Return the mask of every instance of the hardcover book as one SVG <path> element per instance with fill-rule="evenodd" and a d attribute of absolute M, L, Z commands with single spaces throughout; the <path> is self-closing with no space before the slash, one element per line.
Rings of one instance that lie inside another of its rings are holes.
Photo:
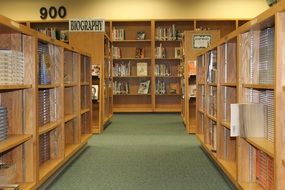
<path fill-rule="evenodd" d="M 142 82 L 140 84 L 138 90 L 138 94 L 148 94 L 149 90 L 150 82 L 150 80 L 146 80 L 148 81 Z"/>
<path fill-rule="evenodd" d="M 137 65 L 137 76 L 147 76 L 148 74 L 148 64 L 145 62 L 138 62 Z"/>

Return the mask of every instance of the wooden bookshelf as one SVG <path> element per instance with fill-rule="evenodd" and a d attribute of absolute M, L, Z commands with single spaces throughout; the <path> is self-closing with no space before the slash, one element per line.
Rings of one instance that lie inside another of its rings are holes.
<path fill-rule="evenodd" d="M 16 176 L 12 181 L 7 181 L 7 185 L 11 183 L 20 185 L 20 189 L 36 189 L 42 184 L 57 170 L 68 160 L 64 157 L 64 123 L 65 107 L 64 103 L 65 99 L 64 94 L 65 89 L 76 88 L 80 85 L 77 79 L 70 82 L 76 82 L 76 86 L 64 88 L 64 71 L 70 74 L 73 72 L 64 67 L 64 60 L 72 61 L 65 56 L 64 51 L 68 51 L 84 55 L 88 57 L 88 55 L 75 48 L 56 40 L 50 38 L 15 22 L 5 17 L 0 16 L 0 40 L 1 38 L 0 48 L 23 53 L 23 64 L 24 72 L 22 81 L 9 84 L 0 84 L 1 106 L 7 107 L 9 124 L 8 131 L 8 138 L 0 142 L 1 160 L 8 163 L 9 165 L 17 167 Z M 48 72 L 42 69 L 44 64 L 49 67 Z M 43 147 L 43 137 L 44 137 L 48 145 Z M 49 156 L 43 160 L 42 152 Z M 79 111 L 73 113 L 79 116 Z M 85 144 L 88 139 L 84 139 Z M 45 101 L 45 107 L 42 106 Z M 42 117 L 43 113 L 47 115 Z M 65 136 L 66 139 L 71 137 Z M 70 114 L 67 111 L 66 115 Z"/>
<path fill-rule="evenodd" d="M 285 125 L 283 104 L 284 100 L 284 88 L 285 80 L 283 74 L 284 64 L 284 38 L 283 34 L 285 30 L 284 22 L 285 18 L 284 7 L 285 9 L 285 2 L 279 2 L 279 3 L 258 16 L 249 22 L 238 22 L 239 29 L 227 35 L 207 49 L 199 52 L 198 59 L 207 61 L 206 54 L 216 48 L 219 65 L 218 63 L 217 70 L 218 79 L 217 86 L 218 101 L 217 112 L 217 132 L 216 137 L 218 144 L 216 155 L 218 159 L 214 160 L 229 177 L 238 189 L 283 189 L 285 185 L 284 179 L 285 175 L 284 165 L 284 138 L 282 134 Z M 230 113 L 229 104 L 234 104 L 236 103 L 240 104 L 262 103 L 266 112 L 260 118 L 265 117 L 264 130 L 264 137 L 257 137 L 253 136 L 243 137 L 230 137 L 229 134 L 231 130 L 230 123 L 230 114 L 224 113 Z M 198 131 L 197 136 L 203 147 L 210 148 L 209 140 L 205 135 L 205 129 L 207 135 L 207 119 L 199 110 L 203 109 L 199 104 L 203 98 L 198 87 L 197 104 L 197 117 Z M 197 76 L 200 82 L 207 81 L 207 65 L 200 63 L 200 71 Z M 232 147 L 228 151 L 235 156 L 226 158 L 223 150 L 228 147 Z M 227 163 L 232 163 L 235 169 L 231 169 L 223 164 L 224 159 Z M 259 39 L 266 39 L 268 44 L 260 48 L 259 44 L 264 42 Z M 208 84 L 198 82 L 198 86 L 207 86 Z M 262 70 L 264 64 L 268 64 L 266 71 Z M 267 58 L 263 56 L 264 51 L 269 55 Z M 230 173 L 236 173 L 236 177 L 231 177 Z M 212 151 L 207 151 L 209 155 L 213 157 Z M 226 56 L 227 51 L 231 51 L 230 56 Z M 249 55 L 249 50 L 253 53 L 251 58 Z M 263 167 L 262 172 L 259 167 Z"/>

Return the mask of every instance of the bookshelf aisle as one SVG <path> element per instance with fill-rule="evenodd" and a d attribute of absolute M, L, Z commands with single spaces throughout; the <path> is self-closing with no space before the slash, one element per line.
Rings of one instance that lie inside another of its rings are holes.
<path fill-rule="evenodd" d="M 80 121 L 78 110 L 74 109 L 73 115 L 68 115 L 67 109 L 67 101 L 71 101 L 75 105 L 80 105 L 78 95 L 74 98 L 65 93 L 69 89 L 79 89 L 80 86 L 78 82 L 80 75 L 78 71 L 80 62 L 79 57 L 82 56 L 88 57 L 83 53 L 76 49 L 28 28 L 13 21 L 0 15 L 0 23 L 1 27 L 0 34 L 1 41 L 0 48 L 1 61 L 7 65 L 3 68 L 5 72 L 1 74 L 1 83 L 0 88 L 1 94 L 1 137 L 0 141 L 1 161 L 0 173 L 1 177 L 0 184 L 15 184 L 20 186 L 20 189 L 34 189 L 39 187 L 60 167 L 65 163 L 80 149 L 87 143 L 88 139 L 91 135 L 90 132 L 86 131 L 87 138 L 79 139 L 71 148 L 64 142 L 76 136 L 80 137 L 80 123 L 76 123 L 73 127 L 78 129 L 71 134 L 65 125 L 65 121 L 76 119 Z M 64 59 L 66 64 L 76 61 L 76 78 L 72 80 L 74 70 L 64 67 Z M 70 52 L 77 55 L 77 61 L 64 52 Z M 67 155 L 68 149 L 71 150 Z"/>
<path fill-rule="evenodd" d="M 182 98 L 182 117 L 188 133 L 197 133 L 196 114 L 197 116 L 196 109 L 196 97 L 197 93 L 196 74 L 196 62 L 195 53 L 200 52 L 203 47 L 195 48 L 193 41 L 193 37 L 207 37 L 211 36 L 211 40 L 209 42 L 208 46 L 213 43 L 220 39 L 220 30 L 207 30 L 205 31 L 184 31 L 182 43 L 183 50 L 182 63 L 184 66 L 183 71 L 184 69 L 182 80 L 184 84 L 183 89 L 184 92 Z M 197 86 L 200 87 L 200 84 Z"/>
<path fill-rule="evenodd" d="M 285 30 L 284 19 L 285 2 L 281 2 L 274 6 L 241 27 L 237 30 L 227 35 L 209 48 L 200 52 L 197 61 L 197 93 L 197 122 L 198 128 L 197 137 L 206 151 L 228 176 L 235 185 L 240 189 L 284 189 L 284 179 L 285 175 L 284 160 L 285 156 L 284 151 L 284 112 L 283 108 L 284 100 L 284 80 L 282 72 L 284 72 L 284 32 Z"/>

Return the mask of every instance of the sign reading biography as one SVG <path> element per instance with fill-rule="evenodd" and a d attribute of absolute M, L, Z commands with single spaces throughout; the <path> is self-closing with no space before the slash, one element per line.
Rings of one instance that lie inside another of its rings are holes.
<path fill-rule="evenodd" d="M 70 19 L 69 22 L 69 32 L 105 32 L 105 20 L 103 19 Z"/>
<path fill-rule="evenodd" d="M 197 49 L 206 48 L 210 46 L 212 38 L 212 35 L 206 34 L 200 34 L 198 35 L 193 35 L 192 39 L 193 43 L 193 49 Z"/>

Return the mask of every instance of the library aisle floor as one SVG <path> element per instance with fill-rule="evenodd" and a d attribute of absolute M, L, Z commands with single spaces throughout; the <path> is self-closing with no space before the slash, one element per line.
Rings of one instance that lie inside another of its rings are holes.
<path fill-rule="evenodd" d="M 111 123 L 102 135 L 94 136 L 89 142 L 89 146 L 62 174 L 48 189 L 53 190 L 61 190 L 65 189 L 74 190 L 157 190 L 218 190 L 233 189 L 233 187 L 218 170 L 204 153 L 199 144 L 195 136 L 186 134 L 180 115 L 176 114 L 115 114 Z"/>

